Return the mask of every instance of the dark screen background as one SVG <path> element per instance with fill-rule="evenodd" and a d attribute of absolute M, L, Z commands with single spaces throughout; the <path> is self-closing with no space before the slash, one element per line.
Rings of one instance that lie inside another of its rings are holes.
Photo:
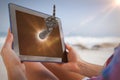
<path fill-rule="evenodd" d="M 63 52 L 62 49 L 61 41 L 60 36 L 59 27 L 54 28 L 54 29 L 47 39 L 45 40 L 40 40 L 38 36 L 40 31 L 45 28 L 46 28 L 45 23 L 45 22 L 44 18 L 33 15 L 19 11 L 16 11 L 17 28 L 18 32 L 18 38 L 19 46 L 20 54 L 22 55 L 26 55 L 41 56 L 56 57 L 62 57 Z"/>

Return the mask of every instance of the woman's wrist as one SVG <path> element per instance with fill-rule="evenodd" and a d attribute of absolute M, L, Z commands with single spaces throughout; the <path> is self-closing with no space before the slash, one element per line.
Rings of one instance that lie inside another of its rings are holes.
<path fill-rule="evenodd" d="M 25 72 L 20 66 L 15 66 L 17 67 L 12 67 L 15 69 L 8 69 L 7 71 L 8 75 L 8 79 L 11 80 L 27 80 L 27 78 Z"/>
<path fill-rule="evenodd" d="M 98 65 L 89 63 L 85 61 L 79 61 L 78 64 L 79 69 L 79 73 L 88 77 L 96 76 L 100 74 L 103 68 L 103 66 Z"/>

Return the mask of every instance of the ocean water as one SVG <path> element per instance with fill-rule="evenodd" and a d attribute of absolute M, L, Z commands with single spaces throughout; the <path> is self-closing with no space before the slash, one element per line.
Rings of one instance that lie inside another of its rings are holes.
<path fill-rule="evenodd" d="M 5 41 L 5 38 L 7 37 L 0 37 L 0 46 L 2 46 Z"/>
<path fill-rule="evenodd" d="M 120 41 L 120 37 L 98 37 L 100 38 L 96 37 L 82 37 L 78 36 L 74 37 L 72 36 L 70 37 L 65 37 L 65 42 L 72 45 L 72 46 L 76 51 L 76 52 L 80 58 L 81 58 L 86 61 L 91 63 L 100 65 L 104 65 L 104 64 L 109 57 L 113 54 L 114 50 L 115 47 L 119 45 Z"/>
<path fill-rule="evenodd" d="M 0 32 L 0 51 L 5 41 L 7 33 L 5 32 Z"/>
<path fill-rule="evenodd" d="M 80 46 L 81 45 L 89 49 L 90 49 L 95 46 L 102 46 L 102 48 L 104 44 L 104 47 L 107 46 L 109 47 L 109 46 L 113 47 L 112 46 L 114 47 L 120 43 L 120 37 L 82 37 L 78 36 L 74 37 L 73 36 L 69 37 L 65 37 L 65 42 L 68 43 L 72 45 Z"/>
<path fill-rule="evenodd" d="M 103 44 L 104 46 L 107 45 L 113 45 L 114 48 L 115 46 L 116 45 L 120 43 L 120 37 L 88 37 L 74 36 L 68 36 L 70 37 L 65 37 L 64 39 L 65 43 L 67 43 L 71 45 L 77 46 L 81 47 L 79 46 L 83 46 L 87 49 L 92 49 L 92 47 L 97 45 L 98 46 Z M 0 51 L 4 43 L 6 38 L 7 32 L 0 32 Z"/>

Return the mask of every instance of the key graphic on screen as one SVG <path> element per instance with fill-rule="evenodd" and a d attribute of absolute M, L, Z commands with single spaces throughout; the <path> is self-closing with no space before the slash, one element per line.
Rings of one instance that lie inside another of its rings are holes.
<path fill-rule="evenodd" d="M 49 35 L 57 25 L 58 23 L 55 16 L 55 8 L 56 8 L 54 4 L 53 9 L 53 15 L 45 19 L 46 27 L 39 35 L 40 38 L 43 39 L 45 39 L 48 35 L 49 37 Z"/>

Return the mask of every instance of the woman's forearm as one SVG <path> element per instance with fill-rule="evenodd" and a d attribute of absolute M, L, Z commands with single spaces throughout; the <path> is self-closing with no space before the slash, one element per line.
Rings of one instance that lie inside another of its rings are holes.
<path fill-rule="evenodd" d="M 85 61 L 81 61 L 79 62 L 78 63 L 79 68 L 78 72 L 83 75 L 90 77 L 96 76 L 100 74 L 103 68 L 103 66 L 98 65 L 89 63 Z"/>
<path fill-rule="evenodd" d="M 22 66 L 17 66 L 19 65 L 16 66 L 12 68 L 8 68 L 10 69 L 7 68 L 8 79 L 9 80 L 27 80 L 27 78 L 25 73 L 21 67 Z M 13 70 L 13 68 L 14 68 L 14 69 Z"/>

